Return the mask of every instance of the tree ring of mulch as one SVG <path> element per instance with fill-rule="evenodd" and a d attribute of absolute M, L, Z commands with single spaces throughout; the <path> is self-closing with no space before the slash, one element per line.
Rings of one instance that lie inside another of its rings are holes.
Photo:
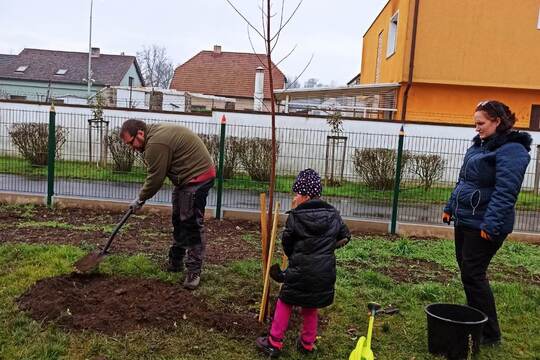
<path fill-rule="evenodd" d="M 155 328 L 169 330 L 181 327 L 188 322 L 224 333 L 235 338 L 253 337 L 261 332 L 262 328 L 258 323 L 254 313 L 237 314 L 222 312 L 217 309 L 210 309 L 208 304 L 177 284 L 171 284 L 152 279 L 146 279 L 111 276 L 96 274 L 85 275 L 72 274 L 68 275 L 43 279 L 36 283 L 17 299 L 18 306 L 36 321 L 54 324 L 62 328 L 77 331 L 90 330 L 108 334 L 121 334 L 146 328 Z"/>

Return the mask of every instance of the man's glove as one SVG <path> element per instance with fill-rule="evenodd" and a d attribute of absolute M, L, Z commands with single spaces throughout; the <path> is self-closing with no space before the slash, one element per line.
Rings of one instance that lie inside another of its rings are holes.
<path fill-rule="evenodd" d="M 491 240 L 491 238 L 488 233 L 483 230 L 480 231 L 480 236 L 485 240 Z"/>
<path fill-rule="evenodd" d="M 270 268 L 270 277 L 275 281 L 279 283 L 283 283 L 285 279 L 285 272 L 281 270 L 279 265 L 277 264 L 273 264 Z"/>
<path fill-rule="evenodd" d="M 442 219 L 443 222 L 449 225 L 450 225 L 451 221 L 453 220 L 450 214 L 446 212 L 443 212 Z"/>
<path fill-rule="evenodd" d="M 134 213 L 138 212 L 141 209 L 145 202 L 140 200 L 138 198 L 131 202 L 129 206 L 129 207 L 132 211 Z"/>

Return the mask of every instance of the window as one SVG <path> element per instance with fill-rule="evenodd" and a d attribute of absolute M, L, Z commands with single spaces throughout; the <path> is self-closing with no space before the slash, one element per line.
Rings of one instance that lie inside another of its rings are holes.
<path fill-rule="evenodd" d="M 539 9 L 539 14 L 538 18 L 537 29 L 539 29 L 540 31 L 540 11 Z"/>
<path fill-rule="evenodd" d="M 54 74 L 57 75 L 65 75 L 67 73 L 67 69 L 58 69 L 56 73 Z"/>
<path fill-rule="evenodd" d="M 396 49 L 397 38 L 398 22 L 399 12 L 396 12 L 392 17 L 390 20 L 388 32 L 387 46 L 387 50 L 386 57 L 389 57 L 395 53 Z"/>
<path fill-rule="evenodd" d="M 29 66 L 20 66 L 14 71 L 20 73 L 24 73 L 25 71 L 28 67 Z"/>
<path fill-rule="evenodd" d="M 27 98 L 26 96 L 16 95 L 10 95 L 10 100 L 26 100 Z"/>
<path fill-rule="evenodd" d="M 536 131 L 540 130 L 540 105 L 532 105 L 531 111 L 530 126 L 530 130 L 536 130 Z"/>

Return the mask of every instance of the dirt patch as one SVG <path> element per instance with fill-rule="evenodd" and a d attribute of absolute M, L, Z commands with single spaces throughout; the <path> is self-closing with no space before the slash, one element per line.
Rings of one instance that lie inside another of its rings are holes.
<path fill-rule="evenodd" d="M 425 260 L 411 259 L 399 257 L 394 257 L 388 262 L 389 266 L 380 267 L 376 269 L 392 279 L 398 283 L 421 283 L 426 281 L 430 281 L 444 283 L 448 283 L 451 279 L 455 277 L 455 273 L 447 270 L 437 263 Z"/>
<path fill-rule="evenodd" d="M 535 285 L 540 286 L 540 274 L 533 274 L 528 270 L 521 266 L 515 267 L 511 267 L 501 264 L 492 264 L 488 269 L 488 276 L 490 280 L 506 282 L 516 282 L 531 285 Z"/>
<path fill-rule="evenodd" d="M 55 209 L 51 210 L 45 207 L 36 207 L 31 211 L 19 209 L 12 207 L 4 207 L 0 213 L 0 243 L 17 242 L 47 244 L 71 244 L 89 249 L 97 249 L 105 243 L 113 228 L 123 215 L 121 212 L 84 209 Z M 144 253 L 165 257 L 172 240 L 172 226 L 169 216 L 153 213 L 141 215 L 135 215 L 131 217 L 112 244 L 111 253 L 125 253 L 129 254 Z M 207 252 L 206 259 L 208 263 L 221 264 L 230 261 L 257 257 L 259 252 L 254 244 L 245 240 L 244 236 L 251 233 L 258 238 L 258 224 L 247 221 L 206 219 L 207 241 Z M 111 231 L 105 231 L 104 227 L 108 227 Z"/>
<path fill-rule="evenodd" d="M 33 319 L 55 324 L 66 329 L 79 330 L 91 330 L 108 334 L 121 334 L 145 328 L 174 329 L 187 322 L 206 327 L 210 331 L 217 331 L 225 333 L 232 337 L 253 337 L 263 331 L 257 322 L 255 313 L 228 313 L 219 309 L 211 309 L 205 302 L 179 286 L 149 279 L 105 276 L 96 274 L 83 276 L 73 274 L 71 275 L 44 279 L 39 281 L 17 300 L 20 309 L 28 313 Z"/>
<path fill-rule="evenodd" d="M 437 263 L 425 260 L 412 259 L 400 257 L 393 257 L 387 261 L 387 265 L 381 266 L 374 265 L 368 261 L 360 259 L 344 261 L 339 261 L 337 266 L 349 271 L 368 270 L 381 273 L 389 277 L 397 283 L 421 283 L 427 281 L 439 282 L 444 283 L 448 283 L 456 274 L 445 269 Z"/>

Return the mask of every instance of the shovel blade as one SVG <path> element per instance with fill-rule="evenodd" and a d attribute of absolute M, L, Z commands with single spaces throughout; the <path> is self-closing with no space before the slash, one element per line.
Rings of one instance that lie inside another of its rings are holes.
<path fill-rule="evenodd" d="M 77 261 L 74 265 L 75 271 L 78 273 L 86 273 L 90 272 L 98 267 L 99 263 L 104 259 L 105 255 L 100 251 L 95 251 L 97 252 L 92 252 L 83 257 Z"/>

